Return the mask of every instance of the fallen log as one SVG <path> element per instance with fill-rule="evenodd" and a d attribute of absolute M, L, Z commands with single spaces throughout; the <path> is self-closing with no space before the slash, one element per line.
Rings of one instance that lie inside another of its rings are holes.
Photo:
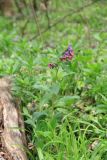
<path fill-rule="evenodd" d="M 27 160 L 26 149 L 26 139 L 24 129 L 24 124 L 23 119 L 21 115 L 21 113 L 19 109 L 20 108 L 15 105 L 15 102 L 11 94 L 11 80 L 7 78 L 1 78 L 0 81 L 0 159 L 9 160 Z"/>

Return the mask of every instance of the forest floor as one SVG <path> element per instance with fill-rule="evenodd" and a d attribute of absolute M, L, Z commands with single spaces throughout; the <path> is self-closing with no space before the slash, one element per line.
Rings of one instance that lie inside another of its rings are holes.
<path fill-rule="evenodd" d="M 32 19 L 30 19 L 26 27 L 25 25 L 27 16 L 21 19 L 15 20 L 15 19 L 0 17 L 0 77 L 7 75 L 12 76 L 13 82 L 13 93 L 15 97 L 18 97 L 17 103 L 19 103 L 24 117 L 29 151 L 26 149 L 30 160 L 107 160 L 107 1 L 98 1 L 87 7 L 83 7 L 85 5 L 92 0 L 87 1 L 81 0 L 82 1 L 73 0 L 72 5 L 67 3 L 70 1 L 62 3 L 60 0 L 57 2 L 60 7 L 56 12 L 54 11 L 49 14 L 52 23 L 66 15 L 66 12 L 68 15 L 56 25 L 46 32 L 33 39 L 32 38 L 37 32 L 36 25 Z M 69 44 L 71 44 L 74 51 L 74 58 L 70 61 L 60 61 L 63 52 L 67 49 Z M 45 29 L 47 24 L 45 16 L 41 16 L 39 23 L 41 32 Z M 47 66 L 51 63 L 57 64 L 57 67 L 51 68 Z M 78 10 L 82 5 L 83 9 Z"/>

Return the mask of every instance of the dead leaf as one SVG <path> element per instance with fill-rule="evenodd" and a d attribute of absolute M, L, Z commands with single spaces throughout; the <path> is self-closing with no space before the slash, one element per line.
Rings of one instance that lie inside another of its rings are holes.
<path fill-rule="evenodd" d="M 98 138 L 97 141 L 96 139 L 93 143 L 89 145 L 89 149 L 92 150 L 93 150 L 98 146 L 99 142 Z"/>

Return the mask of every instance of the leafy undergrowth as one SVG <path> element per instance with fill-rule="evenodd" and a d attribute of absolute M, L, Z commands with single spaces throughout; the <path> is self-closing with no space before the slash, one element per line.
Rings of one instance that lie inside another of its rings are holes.
<path fill-rule="evenodd" d="M 15 96 L 22 100 L 20 106 L 25 119 L 26 132 L 30 150 L 27 150 L 29 160 L 107 160 L 107 83 L 107 32 L 106 28 L 107 18 L 106 14 L 107 12 L 107 2 L 103 1 L 95 4 L 74 15 L 65 20 L 65 24 L 61 23 L 50 31 L 45 33 L 42 37 L 42 42 L 39 38 L 33 41 L 29 41 L 26 37 L 22 38 L 19 32 L 20 30 L 16 22 L 12 23 L 10 20 L 0 16 L 0 72 L 1 76 L 10 75 L 13 77 L 14 86 L 13 87 L 13 92 Z M 52 69 L 48 68 L 48 63 L 56 63 L 64 50 L 68 47 L 68 44 L 72 44 L 75 55 L 71 62 L 60 62 L 57 67 Z M 54 18 L 58 13 L 53 13 Z M 30 25 L 33 26 L 32 22 Z"/>

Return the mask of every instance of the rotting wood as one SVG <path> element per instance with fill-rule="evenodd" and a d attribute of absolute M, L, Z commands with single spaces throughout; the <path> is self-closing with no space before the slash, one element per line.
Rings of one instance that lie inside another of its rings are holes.
<path fill-rule="evenodd" d="M 26 140 L 24 130 L 24 124 L 19 108 L 15 106 L 14 100 L 11 94 L 11 83 L 10 79 L 6 78 L 1 78 L 0 81 L 0 146 L 0 153 L 4 153 L 4 157 L 1 155 L 5 160 L 27 160 L 26 149 Z"/>

